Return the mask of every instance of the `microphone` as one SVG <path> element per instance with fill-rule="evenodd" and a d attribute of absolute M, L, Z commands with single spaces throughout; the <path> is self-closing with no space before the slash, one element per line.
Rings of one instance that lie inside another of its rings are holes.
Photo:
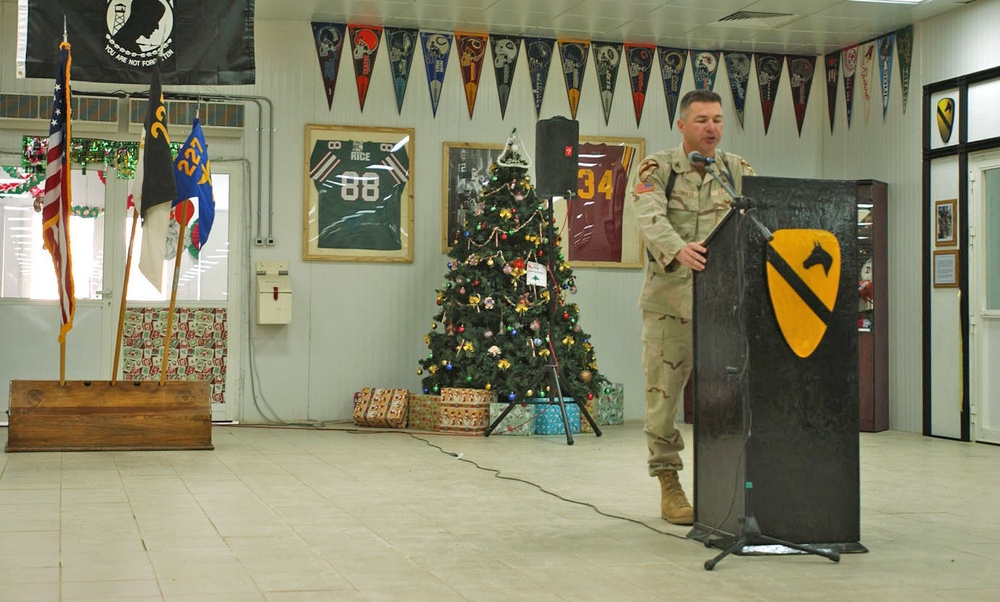
<path fill-rule="evenodd" d="M 715 163 L 714 159 L 710 157 L 707 157 L 695 150 L 696 151 L 691 151 L 688 155 L 689 162 L 693 165 L 703 165 L 707 166 Z"/>

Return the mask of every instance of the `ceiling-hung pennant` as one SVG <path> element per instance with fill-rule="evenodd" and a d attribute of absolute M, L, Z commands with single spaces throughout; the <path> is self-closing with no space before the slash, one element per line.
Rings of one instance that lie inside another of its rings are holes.
<path fill-rule="evenodd" d="M 815 72 L 816 55 L 804 55 L 802 56 L 786 56 L 788 67 L 794 109 L 799 136 L 801 136 L 802 127 Z"/>
<path fill-rule="evenodd" d="M 536 117 L 539 117 L 552 58 L 554 53 L 555 39 L 525 37 L 524 40 L 529 69 L 529 74 L 536 113 Z"/>
<path fill-rule="evenodd" d="M 859 51 L 859 70 L 864 100 L 864 116 L 866 125 L 869 119 L 871 99 L 874 75 L 873 69 L 876 44 L 872 41 L 860 46 Z"/>
<path fill-rule="evenodd" d="M 488 34 L 483 33 L 455 32 L 455 38 L 456 50 L 459 57 L 464 88 L 470 119 L 473 115 L 479 84 L 482 74 L 482 67 L 487 49 Z"/>
<path fill-rule="evenodd" d="M 520 36 L 500 35 L 490 34 L 489 37 L 502 119 L 505 117 L 505 113 L 508 102 L 514 75 L 518 61 L 521 40 Z"/>
<path fill-rule="evenodd" d="M 418 30 L 405 28 L 385 28 L 385 42 L 388 54 L 398 113 L 400 114 L 407 86 L 414 53 L 417 46 Z"/>
<path fill-rule="evenodd" d="M 625 44 L 624 49 L 628 70 L 637 128 L 640 123 L 649 79 L 656 50 L 655 45 L 635 44 Z"/>
<path fill-rule="evenodd" d="M 586 40 L 570 39 L 557 40 L 572 118 L 575 119 L 579 103 L 586 67 L 590 42 Z"/>
<path fill-rule="evenodd" d="M 311 23 L 328 105 L 328 109 L 332 109 L 332 103 L 335 91 L 346 28 L 345 24 L 311 22 Z"/>
<path fill-rule="evenodd" d="M 855 76 L 857 69 L 859 48 L 857 44 L 847 48 L 842 51 L 843 63 L 843 73 L 847 122 L 848 129 L 850 128 L 852 117 L 853 102 L 855 94 Z"/>
<path fill-rule="evenodd" d="M 382 26 L 354 25 L 347 25 L 351 44 L 360 108 L 363 113 L 366 98 L 381 38 Z"/>
<path fill-rule="evenodd" d="M 660 68 L 669 120 L 669 127 L 672 129 L 681 86 L 686 65 L 687 51 L 679 48 L 657 47 Z"/>
<path fill-rule="evenodd" d="M 893 50 L 895 43 L 895 33 L 889 33 L 879 38 L 877 43 L 878 49 L 879 74 L 883 111 L 883 121 L 885 121 L 889 105 L 889 101 L 891 84 L 891 75 L 893 60 Z"/>
<path fill-rule="evenodd" d="M 595 61 L 599 89 L 606 125 L 608 125 L 622 54 L 623 43 L 607 42 L 593 42 L 591 48 Z"/>
<path fill-rule="evenodd" d="M 734 105 L 741 128 L 744 128 L 745 107 L 751 63 L 751 58 L 749 54 L 740 52 L 725 52 L 724 57 Z"/>
<path fill-rule="evenodd" d="M 690 51 L 691 57 L 691 61 L 694 71 L 695 88 L 699 90 L 704 90 L 713 91 L 718 70 L 719 64 L 720 51 L 694 50 Z"/>
<path fill-rule="evenodd" d="M 765 136 L 768 131 L 780 79 L 784 63 L 783 56 L 778 54 L 763 54 L 755 53 L 757 75 L 765 130 Z"/>
<path fill-rule="evenodd" d="M 450 33 L 420 32 L 422 46 L 433 116 L 436 117 L 436 113 L 440 99 L 453 38 Z"/>
<path fill-rule="evenodd" d="M 913 36 L 913 26 L 909 25 L 895 32 L 896 50 L 898 56 L 900 76 L 901 81 L 902 107 L 903 113 L 905 114 L 907 106 L 912 60 Z"/>
<path fill-rule="evenodd" d="M 825 55 L 825 61 L 826 81 L 828 101 L 828 110 L 831 134 L 833 133 L 836 110 L 835 108 L 839 78 L 840 51 L 836 51 Z"/>

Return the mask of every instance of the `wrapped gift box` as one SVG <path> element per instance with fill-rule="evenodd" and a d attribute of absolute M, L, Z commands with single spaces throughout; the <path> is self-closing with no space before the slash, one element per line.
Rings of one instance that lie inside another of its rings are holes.
<path fill-rule="evenodd" d="M 408 428 L 422 430 L 435 430 L 440 422 L 440 413 L 441 395 L 411 394 L 409 402 L 408 421 Z"/>
<path fill-rule="evenodd" d="M 442 388 L 441 392 L 440 415 L 436 430 L 458 434 L 483 435 L 489 423 L 490 404 L 496 401 L 496 396 L 493 392 L 479 389 L 451 388 Z"/>
<path fill-rule="evenodd" d="M 617 383 L 612 383 L 607 385 L 598 399 L 598 411 L 595 419 L 599 425 L 618 425 L 623 424 L 624 416 L 624 410 L 623 405 L 624 401 L 623 384 Z"/>
<path fill-rule="evenodd" d="M 355 393 L 353 417 L 355 425 L 364 426 L 398 428 L 402 428 L 406 425 L 409 402 L 409 393 L 408 389 L 374 388 L 365 387 L 359 392 Z"/>
<path fill-rule="evenodd" d="M 517 404 L 511 410 L 500 424 L 493 430 L 491 434 L 496 435 L 506 434 L 511 435 L 531 435 L 535 433 L 534 416 L 536 406 L 530 405 Z M 490 423 L 494 420 L 507 409 L 510 403 L 492 403 L 490 406 Z"/>
<path fill-rule="evenodd" d="M 550 435 L 565 434 L 561 411 L 558 403 L 551 405 L 545 404 L 536 406 L 536 415 L 534 421 L 535 433 L 539 435 Z M 570 398 L 564 397 L 564 403 L 571 434 L 580 433 L 581 421 L 580 409 Z M 548 401 L 540 398 L 543 402 Z"/>

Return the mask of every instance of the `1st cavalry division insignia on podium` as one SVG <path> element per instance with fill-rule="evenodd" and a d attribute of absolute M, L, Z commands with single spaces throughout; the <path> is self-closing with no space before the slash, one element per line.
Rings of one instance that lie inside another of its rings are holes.
<path fill-rule="evenodd" d="M 841 268 L 840 246 L 834 235 L 828 231 L 807 229 L 784 229 L 775 231 L 773 240 L 768 244 L 766 273 L 770 299 L 781 331 L 790 348 L 801 358 L 809 357 L 823 339 L 831 320 L 838 292 Z"/>

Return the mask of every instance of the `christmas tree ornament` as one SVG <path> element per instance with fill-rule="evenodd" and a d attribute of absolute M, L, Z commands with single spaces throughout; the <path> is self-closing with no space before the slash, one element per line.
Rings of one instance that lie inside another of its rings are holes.
<path fill-rule="evenodd" d="M 580 372 L 580 380 L 586 383 L 590 383 L 592 379 L 592 373 L 588 370 L 584 370 Z"/>

